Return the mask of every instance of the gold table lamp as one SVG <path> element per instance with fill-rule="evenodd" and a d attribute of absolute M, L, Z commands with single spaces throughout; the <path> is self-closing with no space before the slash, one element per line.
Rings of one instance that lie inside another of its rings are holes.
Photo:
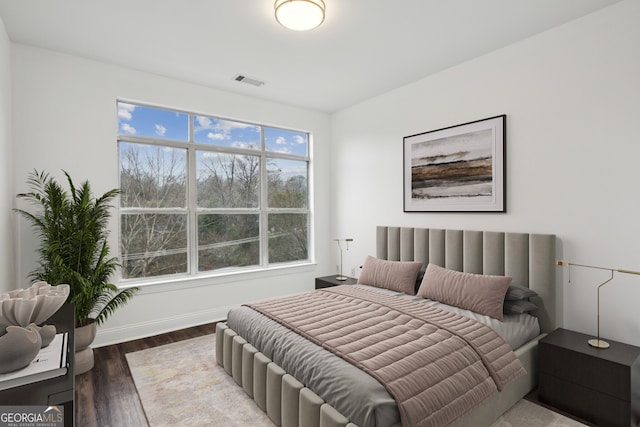
<path fill-rule="evenodd" d="M 341 243 L 343 240 L 346 244 L 346 250 L 348 251 L 350 241 L 351 242 L 353 242 L 353 238 L 346 238 L 344 239 L 335 239 L 333 240 L 337 242 L 338 247 L 340 250 L 340 268 L 339 275 L 335 277 L 335 280 L 342 281 L 346 281 L 347 279 L 348 278 L 343 275 L 343 255 Z"/>
<path fill-rule="evenodd" d="M 640 275 L 640 272 L 631 270 L 622 269 L 618 269 L 588 265 L 569 262 L 562 260 L 558 260 L 557 265 L 565 267 L 569 267 L 574 266 L 595 269 L 610 271 L 610 277 L 598 286 L 597 291 L 597 338 L 588 340 L 588 344 L 593 347 L 603 349 L 609 348 L 610 344 L 605 341 L 600 339 L 600 289 L 614 278 L 614 272 L 629 274 Z M 570 269 L 569 271 L 569 284 L 571 282 Z"/>

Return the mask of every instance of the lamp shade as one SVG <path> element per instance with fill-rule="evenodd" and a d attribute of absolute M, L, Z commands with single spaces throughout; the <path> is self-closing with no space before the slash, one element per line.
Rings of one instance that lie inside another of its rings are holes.
<path fill-rule="evenodd" d="M 280 24 L 289 29 L 297 31 L 306 31 L 317 27 L 324 21 L 325 13 L 325 5 L 323 0 L 276 0 L 274 6 L 276 19 Z"/>

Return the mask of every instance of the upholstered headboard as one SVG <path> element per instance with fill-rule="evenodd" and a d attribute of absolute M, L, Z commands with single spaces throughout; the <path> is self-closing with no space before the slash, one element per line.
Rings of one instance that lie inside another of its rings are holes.
<path fill-rule="evenodd" d="M 513 284 L 531 288 L 537 292 L 539 296 L 532 300 L 539 307 L 537 314 L 542 332 L 549 332 L 556 328 L 556 299 L 555 278 L 556 240 L 555 235 L 499 232 L 450 230 L 417 228 L 377 226 L 376 255 L 380 259 L 399 261 L 420 261 L 425 264 L 432 263 L 449 269 L 479 274 L 504 275 L 513 277 Z"/>

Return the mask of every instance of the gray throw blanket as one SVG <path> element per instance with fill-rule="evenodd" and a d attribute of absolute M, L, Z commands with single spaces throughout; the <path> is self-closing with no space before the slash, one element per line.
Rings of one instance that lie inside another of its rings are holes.
<path fill-rule="evenodd" d="M 471 319 L 419 303 L 356 287 L 341 286 L 250 304 L 251 308 L 276 321 L 360 368 L 379 381 L 396 400 L 404 426 L 442 426 L 450 424 L 512 381 L 526 374 L 522 364 L 501 337 L 490 328 Z"/>

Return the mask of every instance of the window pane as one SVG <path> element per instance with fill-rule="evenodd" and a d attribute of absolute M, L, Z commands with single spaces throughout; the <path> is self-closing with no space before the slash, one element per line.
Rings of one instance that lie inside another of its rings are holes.
<path fill-rule="evenodd" d="M 308 214 L 285 214 L 268 214 L 269 239 L 268 243 L 269 253 L 269 263 L 289 262 L 293 261 L 308 260 L 308 255 L 307 245 L 308 243 L 308 233 L 307 229 L 308 219 Z"/>
<path fill-rule="evenodd" d="M 122 272 L 123 278 L 140 278 L 154 276 L 184 273 L 188 271 L 187 244 L 187 214 L 121 214 L 121 250 Z"/>
<path fill-rule="evenodd" d="M 118 132 L 122 135 L 133 135 L 158 139 L 166 139 L 182 141 L 187 141 L 189 136 L 188 121 L 189 117 L 188 114 L 156 108 L 130 104 L 122 102 L 118 102 Z"/>
<path fill-rule="evenodd" d="M 198 271 L 205 271 L 215 270 L 227 267 L 235 267 L 256 265 L 260 264 L 259 231 L 259 215 L 255 214 L 237 215 L 209 214 L 198 215 Z"/>
<path fill-rule="evenodd" d="M 268 205 L 272 208 L 307 208 L 308 183 L 307 179 L 308 163 L 305 161 L 299 161 L 279 159 L 268 159 L 267 163 L 268 185 Z"/>
<path fill-rule="evenodd" d="M 173 207 L 184 208 L 186 204 L 186 149 L 182 149 L 132 143 L 122 141 L 119 146 L 120 152 L 120 173 L 121 207 L 147 207 L 160 208 Z"/>
<path fill-rule="evenodd" d="M 266 127 L 264 129 L 266 150 L 275 152 L 306 156 L 308 155 L 308 141 L 309 137 L 307 133 L 286 130 Z"/>
<path fill-rule="evenodd" d="M 118 129 L 121 219 L 121 245 L 122 279 L 133 279 L 175 274 L 188 275 L 247 266 L 267 267 L 266 263 L 282 263 L 308 260 L 309 204 L 310 134 L 202 115 L 118 102 Z"/>
<path fill-rule="evenodd" d="M 210 208 L 254 208 L 259 206 L 260 176 L 259 157 L 255 156 L 236 155 L 209 151 L 196 151 L 197 189 L 197 201 L 199 207 Z"/>
<path fill-rule="evenodd" d="M 241 148 L 261 150 L 260 137 L 260 127 L 255 125 L 203 116 L 194 116 L 194 141 L 198 143 L 211 144 L 219 146 Z"/>

